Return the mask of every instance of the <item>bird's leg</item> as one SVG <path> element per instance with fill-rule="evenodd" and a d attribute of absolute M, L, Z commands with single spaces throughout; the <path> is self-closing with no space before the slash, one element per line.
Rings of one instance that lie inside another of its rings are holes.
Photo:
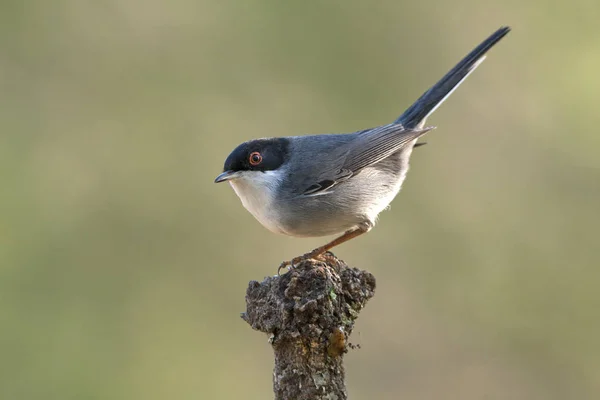
<path fill-rule="evenodd" d="M 293 258 L 291 261 L 286 261 L 281 264 L 278 269 L 278 275 L 282 268 L 288 267 L 290 269 L 292 268 L 300 262 L 309 259 L 316 259 L 334 247 L 368 232 L 372 226 L 370 223 L 366 223 L 360 225 L 356 228 L 347 231 L 341 236 L 324 245 L 317 248 L 301 256 Z"/>
<path fill-rule="evenodd" d="M 301 259 L 313 259 L 320 256 L 334 247 L 352 239 L 368 231 L 360 228 L 355 228 L 357 229 L 350 230 L 346 232 L 341 236 L 324 245 L 319 247 L 304 255 L 299 258 Z"/>

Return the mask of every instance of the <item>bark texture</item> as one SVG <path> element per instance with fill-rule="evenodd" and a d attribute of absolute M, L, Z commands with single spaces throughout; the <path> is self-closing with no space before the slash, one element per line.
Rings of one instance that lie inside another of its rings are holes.
<path fill-rule="evenodd" d="M 275 357 L 273 384 L 276 400 L 342 400 L 347 398 L 344 377 L 343 357 L 350 345 L 348 340 L 359 313 L 375 292 L 375 277 L 368 272 L 349 267 L 329 252 L 326 262 L 313 260 L 304 261 L 285 275 L 269 277 L 262 282 L 250 281 L 246 297 L 247 310 L 241 316 L 254 329 L 269 334 Z"/>

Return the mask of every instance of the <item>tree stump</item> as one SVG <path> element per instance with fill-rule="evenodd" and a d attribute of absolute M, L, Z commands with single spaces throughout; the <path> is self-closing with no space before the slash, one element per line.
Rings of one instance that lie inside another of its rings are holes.
<path fill-rule="evenodd" d="M 376 284 L 374 276 L 368 272 L 349 267 L 329 252 L 325 261 L 306 260 L 284 275 L 269 277 L 261 282 L 250 281 L 246 297 L 247 310 L 241 316 L 254 329 L 269 334 L 275 357 L 275 365 L 273 373 L 273 385 L 276 400 L 342 400 L 347 398 L 344 377 L 343 357 L 351 345 L 348 340 L 360 311 L 374 294 Z"/>

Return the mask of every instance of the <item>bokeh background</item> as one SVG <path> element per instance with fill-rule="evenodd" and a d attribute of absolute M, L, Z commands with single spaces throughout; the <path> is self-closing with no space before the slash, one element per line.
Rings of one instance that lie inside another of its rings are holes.
<path fill-rule="evenodd" d="M 4 0 L 0 4 L 0 400 L 103 399 L 271 399 L 272 354 L 265 335 L 251 330 L 240 318 L 248 282 L 274 273 L 280 261 L 307 252 L 323 240 L 285 238 L 268 232 L 247 213 L 229 186 L 212 184 L 226 156 L 239 142 L 258 137 L 352 131 L 390 122 L 472 48 L 502 24 L 514 29 L 490 54 L 487 60 L 429 121 L 440 128 L 427 135 L 428 146 L 416 150 L 405 188 L 371 233 L 338 248 L 335 253 L 351 265 L 372 271 L 378 279 L 378 291 L 359 319 L 352 341 L 363 347 L 346 356 L 348 389 L 352 399 L 600 399 L 600 263 L 599 250 L 600 204 L 600 76 L 600 4 L 596 1 L 360 1 L 178 0 L 30 1 Z"/>

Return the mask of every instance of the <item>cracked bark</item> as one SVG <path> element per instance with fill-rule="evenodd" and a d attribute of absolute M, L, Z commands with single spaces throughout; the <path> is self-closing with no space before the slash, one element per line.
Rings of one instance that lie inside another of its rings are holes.
<path fill-rule="evenodd" d="M 303 261 L 294 269 L 284 275 L 269 277 L 261 282 L 250 281 L 246 297 L 247 310 L 241 317 L 254 329 L 269 334 L 275 357 L 275 365 L 273 373 L 273 386 L 276 400 L 342 400 L 347 398 L 344 377 L 343 356 L 351 345 L 348 340 L 359 313 L 375 292 L 375 277 L 368 272 L 349 267 L 330 253 L 326 262 L 313 260 Z"/>

